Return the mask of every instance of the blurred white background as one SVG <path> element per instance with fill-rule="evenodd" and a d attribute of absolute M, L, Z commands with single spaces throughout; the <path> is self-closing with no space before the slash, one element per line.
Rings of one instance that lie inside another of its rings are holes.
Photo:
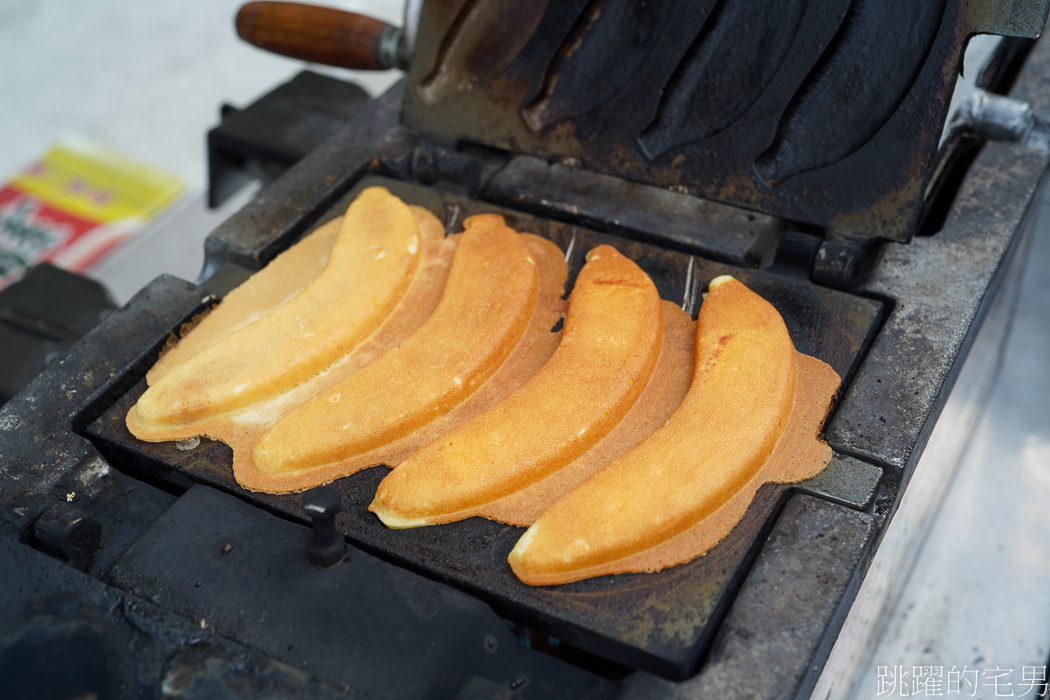
<path fill-rule="evenodd" d="M 204 236 L 252 195 L 247 189 L 216 212 L 206 210 L 206 132 L 219 123 L 219 110 L 223 101 L 243 108 L 308 65 L 257 49 L 237 38 L 233 21 L 242 0 L 182 0 L 162 3 L 127 0 L 0 0 L 0 181 L 4 181 L 42 155 L 53 142 L 67 134 L 83 135 L 130 157 L 173 173 L 189 183 L 183 198 L 134 241 L 112 255 L 93 272 L 121 303 L 162 271 L 195 280 L 202 266 Z M 325 0 L 322 4 L 367 14 L 401 25 L 402 0 Z M 311 69 L 358 83 L 373 95 L 380 94 L 401 76 L 398 71 L 358 72 L 309 65 Z"/>

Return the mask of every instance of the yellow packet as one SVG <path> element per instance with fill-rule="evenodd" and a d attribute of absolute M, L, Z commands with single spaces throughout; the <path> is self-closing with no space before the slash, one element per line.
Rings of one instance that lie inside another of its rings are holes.
<path fill-rule="evenodd" d="M 105 147 L 80 139 L 66 139 L 50 148 L 39 160 L 0 186 L 0 289 L 18 279 L 27 267 L 45 261 L 78 273 L 88 270 L 140 230 L 147 222 L 172 203 L 185 187 L 185 183 L 176 176 L 125 157 Z"/>

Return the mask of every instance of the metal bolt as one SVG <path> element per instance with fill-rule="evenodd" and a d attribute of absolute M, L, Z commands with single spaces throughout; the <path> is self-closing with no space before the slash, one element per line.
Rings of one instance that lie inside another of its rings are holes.
<path fill-rule="evenodd" d="M 307 559 L 317 566 L 328 567 L 341 560 L 345 551 L 345 540 L 336 530 L 335 519 L 341 508 L 341 499 L 339 493 L 333 487 L 321 486 L 305 492 L 303 496 L 303 509 L 313 522 L 313 537 L 307 553 Z"/>

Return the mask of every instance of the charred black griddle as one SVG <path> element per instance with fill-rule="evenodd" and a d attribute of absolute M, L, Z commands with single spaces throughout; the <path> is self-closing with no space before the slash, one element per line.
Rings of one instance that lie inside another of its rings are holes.
<path fill-rule="evenodd" d="M 478 518 L 438 528 L 390 531 L 366 510 L 378 484 L 389 470 L 381 466 L 334 482 L 347 506 L 337 520 L 345 535 L 371 551 L 393 557 L 399 563 L 477 594 L 512 619 L 555 636 L 560 640 L 632 668 L 645 668 L 677 678 L 687 677 L 713 632 L 718 612 L 771 513 L 778 508 L 785 487 L 768 487 L 745 525 L 707 556 L 658 576 L 637 575 L 602 578 L 554 588 L 528 587 L 515 580 L 504 560 L 523 530 Z M 342 212 L 361 187 L 383 184 L 408 202 L 430 207 L 451 224 L 481 210 L 504 212 L 512 228 L 546 235 L 569 252 L 570 283 L 583 264 L 585 252 L 602 243 L 612 243 L 654 275 L 663 298 L 680 301 L 686 309 L 697 309 L 704 281 L 730 271 L 780 308 L 800 350 L 829 361 L 841 375 L 849 376 L 877 326 L 882 303 L 820 288 L 801 280 L 790 280 L 704 261 L 698 257 L 496 207 L 480 201 L 390 179 L 366 176 L 328 212 L 332 215 Z M 124 425 L 125 416 L 146 386 L 141 381 L 86 429 L 108 460 L 154 469 L 159 474 L 172 467 L 198 481 L 237 492 L 230 470 L 230 451 L 220 443 L 205 443 L 189 451 L 173 443 L 145 443 L 132 438 Z M 864 481 L 870 490 L 877 478 L 877 469 L 842 456 L 817 484 L 802 488 L 843 500 L 841 481 Z M 300 495 L 254 496 L 270 508 L 304 520 Z"/>
<path fill-rule="evenodd" d="M 809 694 L 982 318 L 1019 255 L 1027 216 L 1050 159 L 1044 148 L 958 136 L 937 149 L 964 37 L 981 29 L 1026 36 L 1041 27 L 1046 8 L 1018 17 L 992 3 L 907 3 L 875 17 L 877 2 L 784 3 L 781 18 L 760 17 L 748 2 L 669 3 L 586 2 L 504 4 L 436 1 L 424 4 L 408 79 L 374 102 L 207 238 L 205 271 L 197 284 L 159 277 L 0 410 L 0 545 L 12 571 L 0 607 L 0 670 L 28 669 L 35 650 L 77 648 L 108 661 L 113 675 L 87 674 L 97 686 L 132 696 L 158 688 L 297 696 L 462 697 L 777 697 Z M 523 530 L 480 519 L 407 531 L 389 531 L 365 509 L 388 468 L 377 467 L 334 482 L 343 502 L 335 523 L 350 543 L 346 560 L 322 571 L 305 562 L 308 528 L 300 496 L 248 493 L 233 482 L 228 447 L 205 439 L 152 445 L 129 436 L 123 418 L 145 387 L 145 373 L 167 342 L 254 270 L 345 208 L 359 190 L 375 183 L 436 213 L 453 232 L 467 215 L 499 211 L 514 228 L 548 237 L 566 251 L 571 285 L 590 247 L 610 242 L 649 272 L 662 295 L 696 315 L 707 281 L 728 271 L 779 309 L 799 350 L 829 362 L 844 379 L 823 434 L 836 453 L 826 472 L 802 484 L 763 486 L 739 526 L 705 557 L 657 574 L 604 577 L 556 587 L 530 588 L 515 580 L 504 560 Z M 984 83 L 1029 104 L 1034 114 L 1050 114 L 1050 46 L 1006 41 Z M 858 87 L 851 66 L 872 57 L 868 32 L 908 27 L 909 32 L 867 71 L 876 83 L 861 108 L 828 97 Z M 83 523 L 99 523 L 102 547 L 85 564 L 80 554 L 95 531 Z M 729 40 L 751 16 L 750 45 Z"/>

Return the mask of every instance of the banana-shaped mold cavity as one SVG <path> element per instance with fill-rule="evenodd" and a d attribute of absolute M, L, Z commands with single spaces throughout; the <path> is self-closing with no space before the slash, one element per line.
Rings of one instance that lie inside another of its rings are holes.
<path fill-rule="evenodd" d="M 820 471 L 831 457 L 830 449 L 816 436 L 839 380 L 829 366 L 796 352 L 781 317 L 773 307 L 732 277 L 715 278 L 698 317 L 694 374 L 688 394 L 669 420 L 646 440 L 554 504 L 524 534 L 508 557 L 514 573 L 528 585 L 552 585 L 613 573 L 654 571 L 698 557 L 719 541 L 738 522 L 761 482 L 799 480 Z"/>
<path fill-rule="evenodd" d="M 558 338 L 549 331 L 564 309 L 559 299 L 565 278 L 565 264 L 556 245 L 533 236 L 524 236 L 507 227 L 500 215 L 486 214 L 466 219 L 442 297 L 430 318 L 400 346 L 329 387 L 278 421 L 253 447 L 250 464 L 242 464 L 238 480 L 249 487 L 270 490 L 297 490 L 351 473 L 365 467 L 397 462 L 436 436 L 434 430 L 448 430 L 519 386 L 549 357 Z M 483 389 L 484 401 L 470 403 L 474 395 Z"/>
<path fill-rule="evenodd" d="M 549 4 L 549 0 L 520 0 L 508 3 L 497 0 L 466 0 L 461 5 L 440 44 L 432 69 L 420 84 L 418 92 L 425 104 L 432 105 L 479 79 L 490 79 L 502 72 L 518 55 L 536 30 Z"/>
<path fill-rule="evenodd" d="M 755 162 L 754 169 L 760 180 L 770 187 L 775 187 L 792 176 L 839 162 L 862 147 L 889 121 L 907 95 L 919 74 L 936 39 L 945 9 L 946 0 L 853 0 L 842 25 L 814 68 L 796 92 L 781 118 L 772 144 Z"/>
<path fill-rule="evenodd" d="M 175 368 L 147 390 L 129 414 L 128 425 L 137 436 L 149 438 L 167 429 L 240 410 L 286 391 L 323 371 L 373 333 L 403 297 L 418 270 L 421 244 L 416 217 L 406 204 L 381 187 L 366 188 L 348 208 L 327 265 L 316 280 L 280 307 L 204 349 Z"/>
<path fill-rule="evenodd" d="M 647 158 L 654 159 L 671 150 L 702 140 L 722 131 L 743 116 L 765 91 L 786 57 L 800 26 L 808 0 L 784 0 L 771 9 L 764 0 L 724 0 L 716 5 L 665 88 L 654 119 L 637 140 Z"/>
<path fill-rule="evenodd" d="M 480 514 L 516 524 L 529 523 L 555 499 L 612 459 L 581 459 L 615 430 L 620 430 L 619 443 L 641 440 L 637 426 L 629 438 L 624 431 L 647 418 L 650 431 L 675 408 L 668 404 L 682 400 L 690 363 L 681 356 L 689 354 L 690 321 L 681 309 L 668 302 L 661 302 L 654 284 L 645 272 L 610 246 L 599 246 L 589 253 L 572 292 L 560 344 L 547 364 L 524 385 L 492 408 L 437 439 L 402 463 L 381 483 L 371 508 L 388 527 L 411 527 L 448 522 Z M 653 394 L 638 412 L 634 410 L 645 390 Z M 671 328 L 665 339 L 665 325 Z"/>
<path fill-rule="evenodd" d="M 541 94 L 521 110 L 522 116 L 532 131 L 538 131 L 554 123 L 586 113 L 604 104 L 620 93 L 651 54 L 677 0 L 652 0 L 647 3 L 639 3 L 634 0 L 592 0 L 584 9 L 573 28 L 547 67 Z"/>

